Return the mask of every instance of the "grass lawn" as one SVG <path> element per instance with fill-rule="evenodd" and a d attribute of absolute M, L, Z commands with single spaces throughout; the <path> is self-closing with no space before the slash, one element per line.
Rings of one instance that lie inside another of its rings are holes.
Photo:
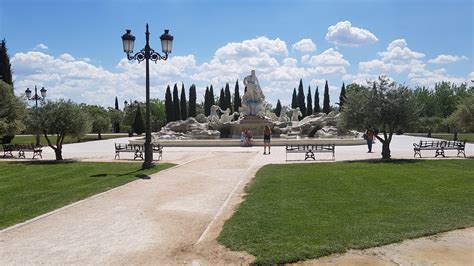
<path fill-rule="evenodd" d="M 467 140 L 467 142 L 469 142 L 474 143 L 474 133 L 459 133 L 458 136 L 458 140 L 462 141 Z M 454 138 L 454 134 L 444 133 L 432 133 L 432 138 L 435 138 L 447 140 L 453 140 Z M 406 135 L 414 136 L 427 137 L 427 133 L 407 133 Z"/>
<path fill-rule="evenodd" d="M 141 170 L 141 163 L 100 163 L 78 162 L 63 162 L 59 163 L 48 161 L 37 161 L 35 162 L 0 162 L 0 229 L 16 224 L 93 195 L 141 178 L 147 178 L 147 175 L 169 168 L 173 164 L 158 164 L 154 169 Z"/>
<path fill-rule="evenodd" d="M 246 251 L 256 256 L 256 263 L 284 263 L 319 257 L 333 253 L 344 252 L 348 249 L 360 249 L 392 243 L 454 229 L 474 226 L 474 160 L 409 160 L 326 163 L 279 165 L 268 165 L 259 170 L 252 184 L 246 188 L 247 196 L 232 218 L 227 221 L 218 241 L 233 250 Z"/>
<path fill-rule="evenodd" d="M 13 144 L 26 144 L 35 143 L 36 141 L 36 137 L 31 135 L 15 135 L 14 139 L 12 141 Z M 110 134 L 104 135 L 103 133 L 102 138 L 103 140 L 108 139 L 126 137 L 129 135 L 127 134 Z M 98 140 L 97 138 L 97 134 L 88 134 L 88 135 L 81 137 L 80 141 L 83 142 Z M 78 142 L 76 137 L 72 137 L 68 135 L 67 135 L 64 140 L 64 144 L 72 143 L 76 143 Z M 48 144 L 44 136 L 45 135 L 41 135 L 40 140 L 41 145 L 43 146 L 47 146 Z M 56 141 L 56 135 L 53 135 L 49 136 L 51 142 L 55 145 Z"/>

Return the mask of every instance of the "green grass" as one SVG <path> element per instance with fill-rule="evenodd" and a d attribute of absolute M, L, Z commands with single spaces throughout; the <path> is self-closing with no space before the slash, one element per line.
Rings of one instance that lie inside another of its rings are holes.
<path fill-rule="evenodd" d="M 233 250 L 246 251 L 256 256 L 256 263 L 279 263 L 292 262 L 324 256 L 333 253 L 340 253 L 350 249 L 360 249 L 392 243 L 454 229 L 474 226 L 474 160 L 406 160 L 386 162 L 379 161 L 278 165 L 268 165 L 259 170 L 252 184 L 245 189 L 248 194 L 231 219 L 227 221 L 219 238 L 219 242 Z"/>
<path fill-rule="evenodd" d="M 454 138 L 454 134 L 444 133 L 432 133 L 432 138 L 435 138 L 447 140 L 453 140 Z M 459 133 L 458 136 L 458 140 L 463 140 L 461 141 L 467 140 L 467 142 L 474 142 L 474 133 Z M 406 133 L 406 135 L 414 136 L 427 137 L 427 133 Z"/>
<path fill-rule="evenodd" d="M 36 138 L 35 136 L 27 135 L 16 135 L 12 141 L 13 144 L 27 144 L 34 143 L 36 142 Z M 97 138 L 97 134 L 88 134 L 88 135 L 81 137 L 80 140 L 82 142 L 93 141 L 98 140 Z M 111 134 L 109 135 L 102 135 L 102 140 L 108 139 L 126 137 L 129 135 L 125 134 Z M 77 143 L 78 141 L 76 137 L 66 136 L 64 140 L 64 144 L 73 143 Z M 40 142 L 43 146 L 47 146 L 48 144 L 43 134 L 40 138 Z M 49 136 L 51 142 L 55 145 L 56 141 L 56 135 L 53 135 Z"/>
<path fill-rule="evenodd" d="M 35 217 L 61 207 L 96 194 L 141 178 L 149 178 L 148 175 L 169 168 L 172 164 L 159 164 L 153 169 L 141 170 L 141 163 L 100 163 L 78 162 L 63 162 L 59 163 L 48 161 L 39 161 L 35 162 L 0 162 L 0 229 Z"/>

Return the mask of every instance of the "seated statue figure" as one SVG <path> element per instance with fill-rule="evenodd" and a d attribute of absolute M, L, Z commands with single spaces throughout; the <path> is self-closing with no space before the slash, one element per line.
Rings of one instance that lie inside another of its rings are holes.
<path fill-rule="evenodd" d="M 295 107 L 297 108 L 291 109 L 292 113 L 291 121 L 299 121 L 299 117 L 303 115 L 302 114 L 299 107 Z"/>
<path fill-rule="evenodd" d="M 255 70 L 252 70 L 250 75 L 244 78 L 243 82 L 247 89 L 242 98 L 242 110 L 241 110 L 244 115 L 256 115 L 260 113 L 264 112 L 263 102 L 265 98 L 262 91 L 257 78 L 255 74 Z"/>

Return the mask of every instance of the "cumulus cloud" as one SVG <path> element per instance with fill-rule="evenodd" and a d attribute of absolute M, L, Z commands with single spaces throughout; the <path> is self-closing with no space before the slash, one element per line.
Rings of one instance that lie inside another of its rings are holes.
<path fill-rule="evenodd" d="M 325 38 L 329 42 L 334 44 L 338 46 L 350 46 L 355 47 L 363 45 L 370 44 L 377 42 L 378 38 L 374 34 L 369 31 L 365 29 L 354 27 L 352 26 L 350 21 L 341 21 L 334 25 L 330 26 L 327 33 Z"/>
<path fill-rule="evenodd" d="M 445 64 L 452 63 L 463 60 L 467 60 L 468 59 L 466 56 L 448 55 L 447 55 L 442 54 L 437 57 L 428 61 L 428 63 L 437 64 Z"/>
<path fill-rule="evenodd" d="M 350 63 L 344 58 L 342 54 L 337 51 L 333 48 L 330 48 L 321 53 L 321 54 L 309 57 L 310 56 L 303 56 L 302 61 L 307 64 L 308 64 L 314 67 L 310 70 L 314 73 L 323 74 L 346 74 L 346 67 L 350 66 Z"/>
<path fill-rule="evenodd" d="M 303 39 L 298 42 L 293 44 L 291 48 L 295 51 L 304 52 L 313 52 L 316 50 L 316 46 L 312 40 L 310 39 Z"/>
<path fill-rule="evenodd" d="M 48 48 L 48 46 L 42 43 L 40 43 L 35 46 L 35 50 L 40 50 L 38 49 L 47 50 Z"/>
<path fill-rule="evenodd" d="M 387 51 L 379 52 L 378 54 L 384 61 L 397 60 L 401 61 L 412 60 L 416 60 L 425 57 L 425 54 L 413 51 L 407 47 L 407 43 L 405 39 L 399 39 L 392 41 L 388 46 L 386 50 Z"/>

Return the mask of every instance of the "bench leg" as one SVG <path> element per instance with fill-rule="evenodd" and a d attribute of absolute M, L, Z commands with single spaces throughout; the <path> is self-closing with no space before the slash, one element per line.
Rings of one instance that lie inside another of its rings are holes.
<path fill-rule="evenodd" d="M 436 152 L 435 157 L 437 157 L 441 155 L 441 156 L 445 157 L 444 149 L 437 149 Z"/>
<path fill-rule="evenodd" d="M 120 156 L 119 153 L 121 152 L 117 151 L 116 150 L 114 159 L 117 159 L 117 156 L 120 160 Z"/>
<path fill-rule="evenodd" d="M 415 159 L 417 154 L 418 154 L 420 159 L 421 157 L 421 150 L 414 150 L 414 157 Z"/>
<path fill-rule="evenodd" d="M 311 159 L 315 160 L 315 156 L 313 152 L 312 151 L 308 151 L 307 153 L 306 151 L 305 158 L 305 162 L 306 160 L 311 158 Z"/>
<path fill-rule="evenodd" d="M 25 158 L 23 159 L 27 158 L 25 156 L 25 152 L 21 150 L 19 152 L 19 158 Z"/>
<path fill-rule="evenodd" d="M 139 151 L 136 151 L 134 154 L 134 160 L 137 158 L 141 158 L 143 160 L 144 159 L 143 156 L 143 152 Z"/>
<path fill-rule="evenodd" d="M 42 152 L 36 151 L 35 151 L 34 150 L 32 159 L 35 159 L 36 156 L 39 156 L 42 160 Z"/>
<path fill-rule="evenodd" d="M 459 154 L 463 154 L 464 158 L 466 158 L 465 150 L 458 150 L 457 156 L 459 156 Z"/>

